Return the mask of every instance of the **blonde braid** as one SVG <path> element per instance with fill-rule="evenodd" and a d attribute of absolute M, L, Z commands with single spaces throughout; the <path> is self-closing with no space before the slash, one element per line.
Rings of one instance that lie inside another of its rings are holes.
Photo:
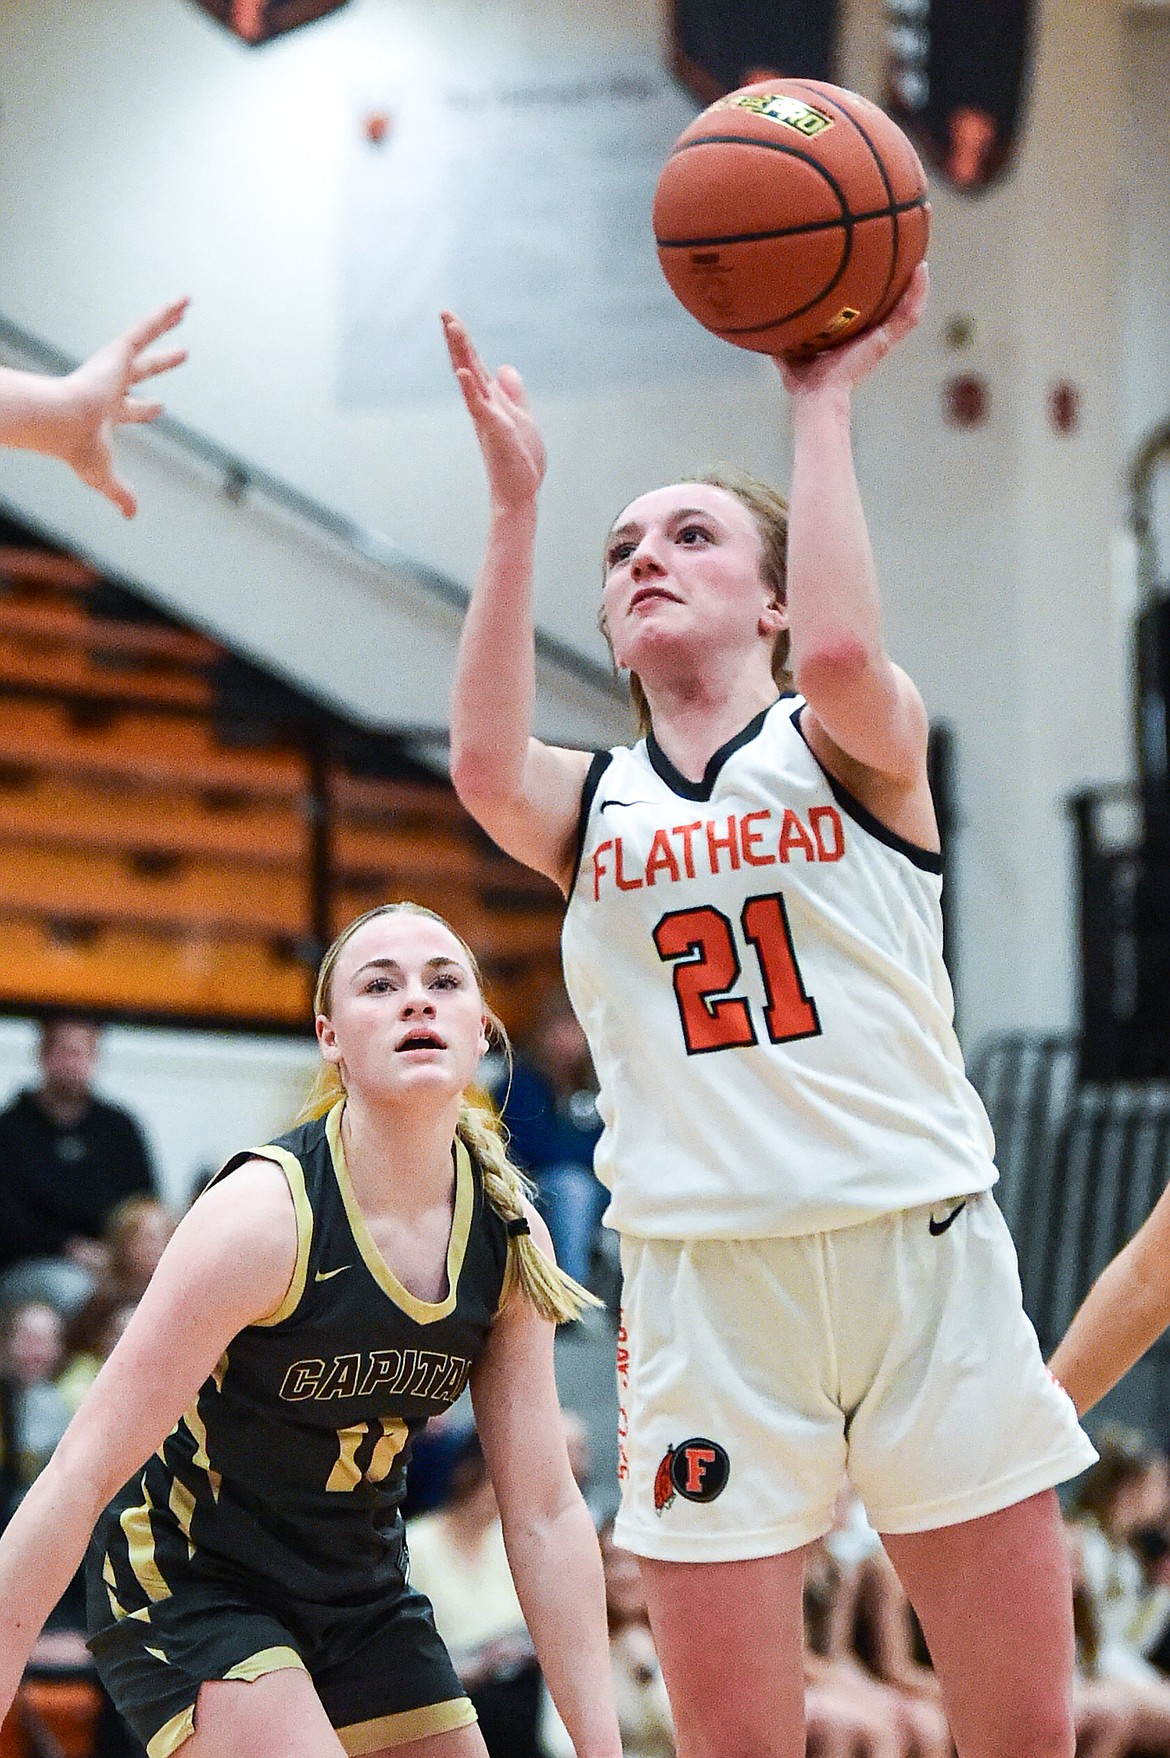
<path fill-rule="evenodd" d="M 525 1219 L 524 1200 L 532 1198 L 533 1186 L 509 1159 L 499 1119 L 489 1101 L 474 1095 L 464 1095 L 456 1132 L 480 1167 L 485 1197 L 494 1211 L 507 1222 Z M 541 1316 L 557 1324 L 577 1320 L 586 1307 L 601 1307 L 604 1303 L 547 1257 L 527 1230 L 509 1234 L 507 1267 L 501 1305 L 517 1284 Z"/>

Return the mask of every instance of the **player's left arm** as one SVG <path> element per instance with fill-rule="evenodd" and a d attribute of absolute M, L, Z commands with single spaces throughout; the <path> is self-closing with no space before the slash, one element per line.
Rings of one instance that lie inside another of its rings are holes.
<path fill-rule="evenodd" d="M 1072 1398 L 1080 1415 L 1092 1408 L 1143 1355 L 1170 1324 L 1170 1189 L 1166 1190 L 1139 1231 L 1098 1277 L 1050 1361 L 1051 1371 Z"/>
<path fill-rule="evenodd" d="M 926 779 L 927 714 L 915 685 L 888 655 L 884 643 L 877 575 L 854 466 L 850 427 L 852 392 L 920 318 L 928 290 L 924 264 L 915 274 L 905 295 L 881 327 L 803 364 L 777 360 L 791 399 L 794 449 L 790 502 L 787 580 L 792 671 L 798 688 L 810 704 L 801 724 L 817 756 L 849 786 L 868 773 L 873 782 L 863 790 L 864 803 L 874 808 L 873 790 L 885 790 L 903 818 L 908 807 L 913 827 L 930 832 L 934 823 L 918 823 L 929 800 Z"/>
<path fill-rule="evenodd" d="M 499 1316 L 472 1376 L 471 1391 L 477 1426 L 497 1495 L 508 1556 L 518 1594 L 546 1682 L 580 1758 L 621 1758 L 621 1745 L 613 1699 L 600 1551 L 592 1521 L 571 1471 L 553 1368 L 554 1325 L 540 1317 L 521 1291 L 515 1291 Z M 525 1207 L 533 1236 L 547 1256 L 554 1257 L 548 1230 L 531 1205 Z"/>

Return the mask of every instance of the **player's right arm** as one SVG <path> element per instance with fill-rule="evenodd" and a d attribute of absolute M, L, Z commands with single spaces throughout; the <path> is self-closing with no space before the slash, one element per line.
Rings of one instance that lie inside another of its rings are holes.
<path fill-rule="evenodd" d="M 532 735 L 536 683 L 532 591 L 538 493 L 545 470 L 545 449 L 517 372 L 504 366 L 494 378 L 487 373 L 462 325 L 448 312 L 442 318 L 451 360 L 481 448 L 488 479 L 491 512 L 485 557 L 474 589 L 460 644 L 451 714 L 451 778 L 462 803 L 501 848 L 566 889 L 571 875 L 580 797 L 590 760 L 588 753 L 549 746 Z"/>
<path fill-rule="evenodd" d="M 51 1459 L 22 1502 L 0 1541 L 0 1720 L 12 1702 L 29 1655 L 45 1621 L 79 1566 L 92 1530 L 105 1506 L 166 1438 L 240 1330 L 277 1310 L 292 1280 L 297 1258 L 297 1224 L 284 1174 L 270 1162 L 253 1161 L 203 1195 L 180 1224 L 124 1334 L 95 1381 Z"/>
<path fill-rule="evenodd" d="M 1080 1415 L 1091 1409 L 1170 1326 L 1170 1189 L 1166 1190 L 1139 1231 L 1098 1277 L 1050 1361 L 1051 1371 L 1072 1398 Z"/>

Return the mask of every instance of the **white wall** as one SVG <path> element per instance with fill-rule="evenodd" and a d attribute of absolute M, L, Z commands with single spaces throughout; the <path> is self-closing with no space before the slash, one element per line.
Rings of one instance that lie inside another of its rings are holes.
<path fill-rule="evenodd" d="M 128 1109 L 142 1125 L 154 1157 L 163 1198 L 179 1212 L 187 1206 L 195 1179 L 216 1169 L 235 1152 L 263 1144 L 289 1128 L 318 1063 L 311 1041 L 113 1027 L 105 1031 L 95 1088 L 99 1095 Z M 17 1090 L 37 1084 L 35 1026 L 23 1020 L 1 1019 L 0 1024 L 0 1106 L 6 1105 Z"/>
<path fill-rule="evenodd" d="M 858 401 L 857 444 L 896 654 L 920 681 L 932 712 L 957 728 L 963 818 L 957 873 L 964 1026 L 969 1041 L 993 1026 L 1066 1024 L 1075 995 L 1069 845 L 1061 800 L 1074 785 L 1123 773 L 1128 765 L 1122 470 L 1134 399 L 1122 420 L 1122 321 L 1157 298 L 1165 335 L 1165 286 L 1124 294 L 1126 173 L 1117 118 L 1126 112 L 1122 17 L 1115 0 L 1041 0 L 1035 92 L 1020 170 L 1003 188 L 975 202 L 936 192 L 933 309 L 919 333 Z M 402 70 L 456 57 L 471 65 L 489 44 L 539 48 L 653 46 L 660 22 L 646 0 L 357 0 L 335 17 L 257 52 L 242 48 L 182 0 L 0 0 L 0 311 L 77 353 L 176 288 L 192 291 L 191 362 L 169 395 L 177 413 L 466 581 L 475 568 L 485 515 L 478 460 L 456 399 L 354 415 L 335 403 L 341 174 L 359 112 Z M 785 471 L 785 421 L 770 370 L 764 363 L 745 382 L 602 389 L 594 395 L 540 399 L 552 462 L 544 502 L 539 591 L 541 619 L 596 656 L 596 552 L 607 519 L 634 492 L 704 462 L 732 458 L 766 475 Z M 942 381 L 953 370 L 982 370 L 992 383 L 993 419 L 976 434 L 945 428 L 939 412 Z M 879 0 L 852 0 L 844 77 L 878 93 Z M 1047 386 L 1065 375 L 1082 387 L 1084 419 L 1076 436 L 1058 440 L 1045 424 Z M 975 343 L 961 356 L 946 350 L 944 323 L 958 311 L 975 318 Z M 135 574 L 150 578 L 147 539 Z"/>

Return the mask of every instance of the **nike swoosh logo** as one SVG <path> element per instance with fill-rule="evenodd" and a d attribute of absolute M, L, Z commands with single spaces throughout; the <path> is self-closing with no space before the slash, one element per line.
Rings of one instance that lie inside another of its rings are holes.
<path fill-rule="evenodd" d="M 315 1282 L 325 1282 L 353 1266 L 351 1265 L 344 1265 L 326 1272 L 317 1271 L 314 1278 Z"/>
<path fill-rule="evenodd" d="M 932 1214 L 929 1221 L 929 1231 L 932 1236 L 940 1236 L 952 1225 L 967 1205 L 967 1199 L 963 1199 L 949 1212 L 941 1222 L 937 1221 Z"/>
<path fill-rule="evenodd" d="M 639 800 L 627 801 L 614 798 L 607 798 L 599 803 L 598 811 L 604 811 L 607 807 L 614 806 L 621 807 L 648 806 L 653 802 Z"/>

